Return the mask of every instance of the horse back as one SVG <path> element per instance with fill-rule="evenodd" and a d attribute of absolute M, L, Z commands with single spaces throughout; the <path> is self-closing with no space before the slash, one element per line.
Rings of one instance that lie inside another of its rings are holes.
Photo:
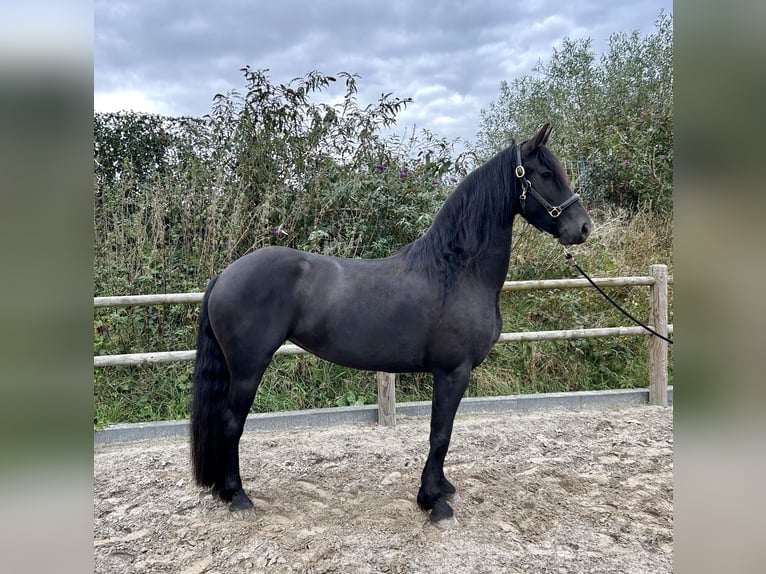
<path fill-rule="evenodd" d="M 240 347 L 245 340 L 257 345 L 259 337 L 275 337 L 291 341 L 318 356 L 342 365 L 365 370 L 411 371 L 424 369 L 427 340 L 435 315 L 436 305 L 425 278 L 403 268 L 396 258 L 362 260 L 331 257 L 280 247 L 266 247 L 236 260 L 221 275 L 210 299 L 211 315 L 216 315 L 218 330 Z"/>
<path fill-rule="evenodd" d="M 216 319 L 214 327 L 239 348 L 249 346 L 274 350 L 287 339 L 325 360 L 357 369 L 393 372 L 430 371 L 434 365 L 468 362 L 478 364 L 486 355 L 499 334 L 495 293 L 468 278 L 461 279 L 446 299 L 437 282 L 426 274 L 409 268 L 396 256 L 383 259 L 348 259 L 326 256 L 280 247 L 266 247 L 239 259 L 222 273 L 211 296 L 211 323 Z"/>

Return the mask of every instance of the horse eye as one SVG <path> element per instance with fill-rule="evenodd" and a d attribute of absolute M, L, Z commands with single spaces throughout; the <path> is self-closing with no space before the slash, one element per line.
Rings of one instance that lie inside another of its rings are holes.
<path fill-rule="evenodd" d="M 545 170 L 541 171 L 541 176 L 546 179 L 550 179 L 553 175 L 553 173 L 549 170 Z"/>

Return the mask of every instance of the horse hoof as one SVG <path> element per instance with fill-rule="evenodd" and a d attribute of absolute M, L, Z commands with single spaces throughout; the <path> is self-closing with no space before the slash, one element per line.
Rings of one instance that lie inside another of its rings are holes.
<path fill-rule="evenodd" d="M 254 506 L 250 498 L 242 491 L 234 493 L 229 509 L 232 512 L 237 512 L 252 510 Z"/>
<path fill-rule="evenodd" d="M 432 523 L 438 528 L 442 530 L 448 530 L 458 525 L 457 519 L 453 516 L 446 518 L 436 521 L 431 520 Z"/>
<path fill-rule="evenodd" d="M 429 518 L 432 523 L 438 527 L 443 529 L 450 528 L 456 524 L 453 510 L 447 502 L 443 498 L 436 501 L 430 514 Z"/>

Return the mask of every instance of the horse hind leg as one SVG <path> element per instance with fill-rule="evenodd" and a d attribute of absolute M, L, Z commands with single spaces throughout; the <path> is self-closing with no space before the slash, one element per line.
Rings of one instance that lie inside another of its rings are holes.
<path fill-rule="evenodd" d="M 240 470 L 239 444 L 246 419 L 255 397 L 259 385 L 269 361 L 263 361 L 249 369 L 249 375 L 232 376 L 229 389 L 223 404 L 223 426 L 222 430 L 223 454 L 223 474 L 222 483 L 219 488 L 214 489 L 214 494 L 226 502 L 230 502 L 230 511 L 237 511 L 253 509 L 253 503 L 243 489 Z"/>

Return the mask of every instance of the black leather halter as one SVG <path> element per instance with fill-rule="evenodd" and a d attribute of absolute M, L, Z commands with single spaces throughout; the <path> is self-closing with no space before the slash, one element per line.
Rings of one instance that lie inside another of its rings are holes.
<path fill-rule="evenodd" d="M 580 195 L 575 193 L 561 204 L 557 206 L 553 206 L 532 187 L 531 183 L 525 176 L 525 170 L 522 164 L 521 157 L 521 146 L 513 143 L 513 150 L 515 157 L 515 176 L 520 180 L 521 188 L 520 201 L 523 214 L 525 210 L 525 202 L 527 197 L 527 193 L 531 194 L 546 210 L 550 216 L 554 219 L 558 218 L 564 210 L 575 203 L 580 199 Z"/>

